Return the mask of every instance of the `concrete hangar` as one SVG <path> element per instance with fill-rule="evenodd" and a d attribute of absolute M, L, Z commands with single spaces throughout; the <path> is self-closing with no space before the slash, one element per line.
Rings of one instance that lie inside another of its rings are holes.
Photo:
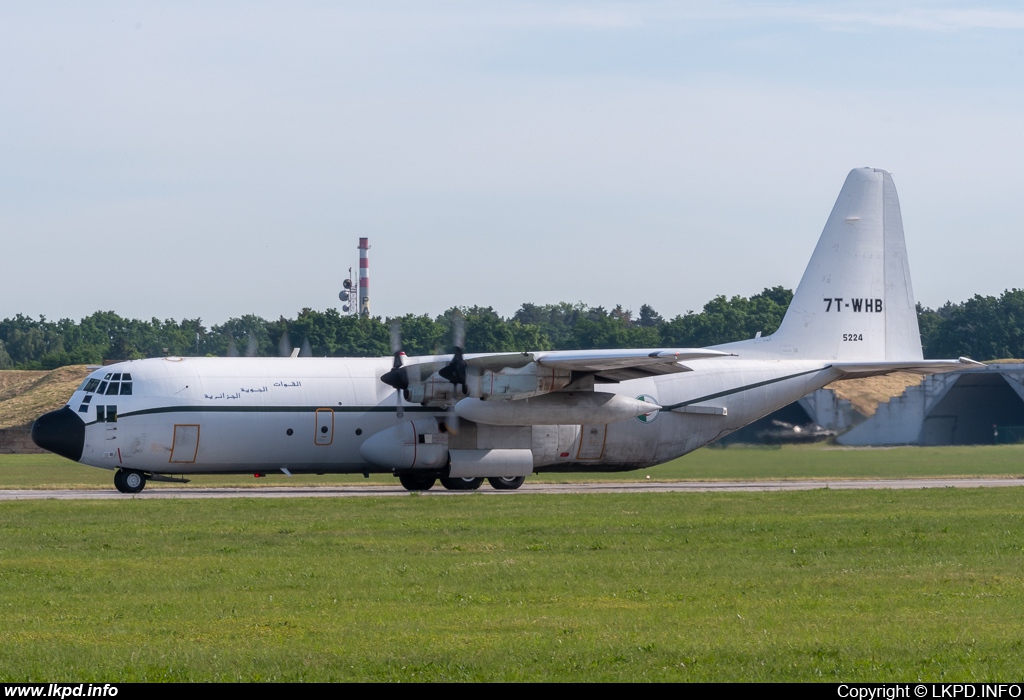
<path fill-rule="evenodd" d="M 796 426 L 798 438 L 801 425 L 805 435 L 812 433 L 835 435 L 836 444 L 848 446 L 915 445 L 927 446 L 989 444 L 1024 442 L 1024 362 L 997 363 L 962 371 L 926 376 L 919 384 L 908 386 L 902 394 L 879 402 L 872 415 L 867 416 L 842 395 L 842 390 L 831 387 L 824 388 L 728 437 L 723 442 L 728 443 L 771 441 L 781 433 L 771 426 Z"/>

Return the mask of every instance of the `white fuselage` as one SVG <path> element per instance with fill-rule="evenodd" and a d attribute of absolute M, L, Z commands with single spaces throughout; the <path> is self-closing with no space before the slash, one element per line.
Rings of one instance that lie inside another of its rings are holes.
<path fill-rule="evenodd" d="M 399 418 L 394 391 L 379 379 L 391 367 L 391 359 L 306 358 L 160 358 L 125 362 L 95 370 L 90 378 L 131 374 L 131 393 L 101 394 L 77 390 L 67 405 L 87 424 L 81 462 L 103 468 L 137 470 L 158 474 L 261 473 L 286 469 L 294 473 L 360 473 L 393 471 L 369 462 L 360 455 L 360 446 L 370 437 L 397 424 L 431 416 L 443 418 L 447 410 L 403 403 Z M 479 448 L 512 446 L 532 449 L 535 469 L 593 471 L 638 469 L 671 460 L 715 440 L 831 382 L 839 375 L 826 362 L 811 360 L 751 360 L 731 357 L 686 362 L 693 371 L 595 386 L 597 390 L 646 400 L 671 409 L 608 424 L 509 428 L 461 423 L 460 434 L 478 433 Z"/>

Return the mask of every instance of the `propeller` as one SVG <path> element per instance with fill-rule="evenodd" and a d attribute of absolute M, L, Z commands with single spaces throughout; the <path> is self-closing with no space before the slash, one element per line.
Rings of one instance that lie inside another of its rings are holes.
<path fill-rule="evenodd" d="M 468 395 L 467 373 L 468 365 L 464 358 L 465 323 L 464 318 L 461 314 L 457 313 L 453 317 L 453 333 L 454 355 L 452 360 L 438 372 L 441 377 L 447 380 L 457 387 L 461 386 L 464 394 Z"/>
<path fill-rule="evenodd" d="M 390 329 L 393 358 L 392 368 L 381 376 L 381 382 L 396 389 L 396 413 L 399 418 L 403 417 L 402 402 L 403 393 L 409 401 L 408 390 L 410 385 L 420 382 L 423 369 L 430 373 L 434 372 L 433 364 L 423 365 L 416 363 L 406 364 L 407 357 L 402 348 L 400 320 L 396 319 L 391 322 Z M 464 328 L 464 321 L 460 315 L 453 320 L 454 340 L 456 344 L 454 357 L 450 362 L 438 371 L 442 377 L 456 385 L 462 385 L 464 393 L 468 393 L 466 382 L 467 364 L 463 358 Z M 458 418 L 452 410 L 446 415 L 445 422 L 448 429 L 455 434 L 458 430 Z"/>
<path fill-rule="evenodd" d="M 392 369 L 380 377 L 383 383 L 396 389 L 396 414 L 400 419 L 404 414 L 401 407 L 401 395 L 409 386 L 409 373 L 408 368 L 404 366 L 406 355 L 402 349 L 400 320 L 396 319 L 390 324 L 391 344 L 393 356 L 393 362 Z"/>
<path fill-rule="evenodd" d="M 251 332 L 248 336 L 248 340 L 247 345 L 245 356 L 248 357 L 256 357 L 258 349 L 258 346 L 256 341 Z"/>
<path fill-rule="evenodd" d="M 288 357 L 291 355 L 293 348 L 290 337 L 287 331 L 285 331 L 280 338 L 278 346 L 278 355 L 281 357 Z"/>
<path fill-rule="evenodd" d="M 444 367 L 438 371 L 439 375 L 453 384 L 456 390 L 461 386 L 464 395 L 468 395 L 467 374 L 469 367 L 464 358 L 465 330 L 465 318 L 457 311 L 453 316 L 453 343 L 454 347 L 452 360 Z M 459 417 L 455 411 L 453 403 L 445 415 L 444 420 L 445 427 L 451 433 L 456 435 L 459 431 Z"/>

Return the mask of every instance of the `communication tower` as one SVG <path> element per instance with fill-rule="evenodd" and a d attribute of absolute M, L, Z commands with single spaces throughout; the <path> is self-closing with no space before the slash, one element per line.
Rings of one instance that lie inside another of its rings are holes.
<path fill-rule="evenodd" d="M 370 313 L 369 304 L 369 280 L 368 276 L 369 268 L 369 263 L 368 252 L 370 247 L 368 242 L 368 238 L 359 238 L 359 250 L 360 258 L 359 263 L 360 267 L 359 272 L 359 314 L 364 317 L 369 317 Z"/>
<path fill-rule="evenodd" d="M 349 267 L 349 275 L 343 282 L 343 289 L 339 294 L 339 298 L 343 305 L 341 311 L 346 314 L 359 315 L 368 318 L 370 314 L 369 303 L 369 264 L 368 251 L 370 247 L 367 238 L 359 238 L 359 267 L 358 288 L 353 277 L 353 268 Z"/>

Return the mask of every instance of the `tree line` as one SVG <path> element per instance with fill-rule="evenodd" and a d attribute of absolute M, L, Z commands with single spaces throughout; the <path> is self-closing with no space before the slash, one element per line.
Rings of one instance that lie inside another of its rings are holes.
<path fill-rule="evenodd" d="M 97 312 L 79 321 L 36 319 L 19 314 L 0 322 L 0 369 L 49 369 L 70 364 L 98 364 L 104 360 L 121 360 L 168 355 L 256 356 L 288 355 L 296 346 L 302 355 L 369 357 L 391 354 L 390 325 L 394 319 L 345 317 L 332 308 L 322 311 L 305 308 L 294 319 L 282 317 L 273 321 L 250 314 L 208 327 L 199 319 L 138 320 L 124 318 L 111 311 Z M 619 306 L 611 309 L 566 303 L 544 305 L 524 304 L 508 319 L 488 307 L 453 308 L 436 317 L 409 315 L 400 317 L 404 351 L 410 355 L 439 354 L 451 352 L 453 319 L 459 314 L 464 318 L 466 352 L 665 347 L 701 347 L 751 338 L 758 332 L 767 335 L 777 330 L 792 298 L 792 291 L 778 285 L 751 296 L 715 297 L 698 312 L 689 312 L 667 320 L 648 305 L 642 305 L 636 314 Z M 969 356 L 981 360 L 1024 356 L 1024 290 L 1013 289 L 997 297 L 977 296 L 959 304 L 948 302 L 940 309 L 917 308 L 926 358 Z"/>

